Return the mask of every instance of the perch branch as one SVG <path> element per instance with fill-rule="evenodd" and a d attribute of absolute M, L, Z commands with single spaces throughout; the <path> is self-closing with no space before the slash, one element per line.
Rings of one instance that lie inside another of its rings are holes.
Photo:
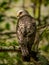
<path fill-rule="evenodd" d="M 21 50 L 19 49 L 2 49 L 1 47 L 0 52 L 21 52 Z"/>
<path fill-rule="evenodd" d="M 42 65 L 40 63 L 36 61 L 32 58 L 31 61 L 32 62 L 36 65 Z"/>
<path fill-rule="evenodd" d="M 11 36 L 13 37 L 4 38 L 0 38 L 0 40 L 4 40 L 16 38 L 16 36 Z"/>
<path fill-rule="evenodd" d="M 45 24 L 47 25 L 40 26 L 36 29 L 39 30 L 40 30 L 44 28 L 49 26 L 49 24 Z"/>
<path fill-rule="evenodd" d="M 5 33 L 0 33 L 0 35 L 5 35 L 16 34 L 16 32 L 3 32 Z"/>

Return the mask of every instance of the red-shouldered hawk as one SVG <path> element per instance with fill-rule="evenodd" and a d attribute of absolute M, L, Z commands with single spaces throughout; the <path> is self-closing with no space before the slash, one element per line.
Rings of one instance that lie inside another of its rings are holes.
<path fill-rule="evenodd" d="M 36 32 L 36 24 L 34 18 L 30 16 L 28 12 L 24 10 L 22 10 L 18 12 L 18 19 L 16 29 L 17 38 L 20 45 L 23 58 L 27 61 L 31 60 L 30 59 L 30 54 L 32 46 L 34 43 Z"/>

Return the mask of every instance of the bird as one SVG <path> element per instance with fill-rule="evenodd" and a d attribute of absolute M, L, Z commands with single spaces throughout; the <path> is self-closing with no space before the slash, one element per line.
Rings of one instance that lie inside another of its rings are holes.
<path fill-rule="evenodd" d="M 17 13 L 17 17 L 18 21 L 17 19 L 16 31 L 17 39 L 20 46 L 21 51 L 23 60 L 28 62 L 29 60 L 30 62 L 30 56 L 32 52 L 31 51 L 32 46 L 34 43 L 36 32 L 36 24 L 35 19 L 27 12 L 29 11 L 23 10 L 19 10 Z"/>

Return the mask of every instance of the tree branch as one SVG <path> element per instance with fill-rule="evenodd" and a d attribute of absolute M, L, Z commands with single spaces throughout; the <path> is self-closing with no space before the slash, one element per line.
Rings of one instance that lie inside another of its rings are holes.
<path fill-rule="evenodd" d="M 37 27 L 37 30 L 40 30 L 44 28 L 49 26 L 49 24 L 48 24 L 41 26 Z"/>
<path fill-rule="evenodd" d="M 2 38 L 0 38 L 0 40 L 4 40 L 16 38 L 16 36 L 12 36 L 7 38 L 6 37 Z"/>
<path fill-rule="evenodd" d="M 16 34 L 16 32 L 3 32 L 5 33 L 0 33 L 0 35 L 5 35 Z"/>
<path fill-rule="evenodd" d="M 21 50 L 19 49 L 5 49 L 1 48 L 0 51 L 1 52 L 21 52 Z M 36 65 L 41 65 L 39 63 L 32 58 L 33 59 L 29 62 L 32 62 Z"/>
<path fill-rule="evenodd" d="M 32 62 L 36 65 L 42 65 L 40 63 L 36 61 L 32 58 L 31 61 Z"/>
<path fill-rule="evenodd" d="M 2 49 L 1 47 L 0 52 L 21 52 L 21 50 L 19 49 Z"/>

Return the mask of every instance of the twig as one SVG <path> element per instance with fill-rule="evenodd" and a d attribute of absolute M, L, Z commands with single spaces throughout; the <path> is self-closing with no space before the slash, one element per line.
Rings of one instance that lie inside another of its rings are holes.
<path fill-rule="evenodd" d="M 19 49 L 2 49 L 1 47 L 0 52 L 21 52 L 21 50 Z"/>
<path fill-rule="evenodd" d="M 37 27 L 37 30 L 40 30 L 48 26 L 49 26 L 49 24 L 48 24 L 41 26 Z"/>
<path fill-rule="evenodd" d="M 36 61 L 32 58 L 31 61 L 32 62 L 36 65 L 42 65 L 40 63 Z"/>
<path fill-rule="evenodd" d="M 16 36 L 12 36 L 12 37 L 5 38 L 4 36 L 4 38 L 0 38 L 0 40 L 4 40 L 16 38 Z"/>
<path fill-rule="evenodd" d="M 16 34 L 16 32 L 3 32 L 5 33 L 0 33 L 0 35 L 5 35 Z"/>

